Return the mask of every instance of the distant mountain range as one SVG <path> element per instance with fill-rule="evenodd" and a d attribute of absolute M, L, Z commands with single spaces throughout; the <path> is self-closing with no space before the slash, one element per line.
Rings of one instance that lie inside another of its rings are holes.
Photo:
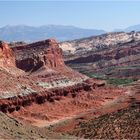
<path fill-rule="evenodd" d="M 0 29 L 0 40 L 9 41 L 7 42 L 14 41 L 23 41 L 30 42 L 47 39 L 48 38 L 54 38 L 59 41 L 63 41 L 70 40 L 78 39 L 87 37 L 100 35 L 105 33 L 107 32 L 103 30 L 91 29 L 86 29 L 80 28 L 73 26 L 55 25 L 47 25 L 36 27 L 32 26 L 20 25 L 12 26 L 8 25 L 1 28 Z M 115 32 L 123 31 L 125 32 L 136 31 L 140 31 L 140 24 L 138 25 L 131 26 L 125 29 L 116 29 Z"/>
<path fill-rule="evenodd" d="M 132 26 L 131 26 L 125 29 L 125 31 L 129 32 L 132 31 L 140 31 L 140 24 Z"/>
<path fill-rule="evenodd" d="M 49 25 L 37 27 L 23 25 L 11 26 L 8 25 L 1 28 L 0 29 L 0 40 L 11 41 L 36 41 L 45 39 L 50 38 L 54 38 L 58 40 L 59 41 L 71 40 L 76 39 L 87 37 L 91 36 L 98 35 L 105 33 L 105 31 L 104 30 L 88 29 L 84 29 L 72 26 L 54 25 Z"/>
<path fill-rule="evenodd" d="M 113 31 L 117 32 L 124 31 L 125 32 L 129 32 L 134 31 L 139 32 L 140 30 L 140 24 L 138 24 L 136 25 L 130 26 L 124 29 L 116 29 Z"/>

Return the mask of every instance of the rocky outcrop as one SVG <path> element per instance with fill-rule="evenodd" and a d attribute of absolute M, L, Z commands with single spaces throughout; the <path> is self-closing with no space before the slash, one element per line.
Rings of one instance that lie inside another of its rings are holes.
<path fill-rule="evenodd" d="M 44 66 L 48 68 L 57 68 L 62 67 L 64 66 L 64 62 L 62 56 L 62 51 L 59 47 L 58 43 L 53 39 L 47 39 L 49 40 L 41 41 L 34 43 L 17 47 L 14 47 L 13 49 L 16 55 L 16 61 L 17 67 L 25 71 L 34 71 Z"/>
<path fill-rule="evenodd" d="M 67 60 L 73 59 L 72 58 L 74 54 L 74 56 L 76 55 L 85 54 L 89 51 L 97 51 L 104 50 L 108 49 L 113 46 L 116 47 L 116 45 L 121 44 L 128 43 L 134 41 L 140 41 L 140 32 L 132 32 L 128 33 L 122 32 L 111 32 L 113 33 L 109 33 L 97 36 L 93 36 L 86 38 L 79 39 L 71 41 L 68 41 L 60 43 L 60 46 L 63 50 Z M 70 57 L 67 58 L 67 56 L 68 56 Z"/>
<path fill-rule="evenodd" d="M 13 66 L 15 67 L 15 59 L 13 51 L 9 48 L 8 44 L 2 41 L 0 41 L 0 66 L 3 67 L 12 67 L 10 66 L 14 67 Z"/>
<path fill-rule="evenodd" d="M 104 86 L 104 82 L 100 83 L 92 82 L 95 80 L 90 80 L 92 81 L 86 81 L 82 83 L 74 85 L 75 86 L 70 86 L 63 88 L 56 88 L 49 91 L 48 90 L 36 93 L 37 92 L 33 92 L 25 96 L 18 95 L 13 97 L 11 97 L 4 99 L 0 99 L 0 111 L 7 113 L 7 112 L 12 113 L 12 112 L 20 110 L 21 107 L 29 106 L 33 103 L 42 104 L 45 102 L 54 102 L 56 100 L 60 100 L 62 96 L 71 96 L 73 98 L 77 96 L 77 94 L 79 94 L 83 91 L 88 93 L 88 92 L 93 90 L 95 88 L 99 86 Z"/>
<path fill-rule="evenodd" d="M 33 43 L 26 45 L 15 47 L 12 48 L 15 54 L 16 58 L 16 63 L 17 67 L 27 72 L 36 80 L 35 83 L 38 79 L 38 83 L 43 83 L 43 84 L 50 81 L 54 81 L 55 83 L 56 79 L 59 79 L 61 81 L 65 80 L 63 79 L 65 78 L 69 80 L 72 79 L 72 80 L 76 78 L 84 78 L 85 80 L 85 76 L 73 70 L 65 65 L 64 62 L 62 53 L 62 49 L 59 48 L 59 45 L 57 41 L 53 39 L 49 39 L 47 40 L 41 41 Z"/>
<path fill-rule="evenodd" d="M 94 37 L 91 37 L 83 39 L 66 42 L 61 42 L 60 46 L 63 50 L 63 46 L 70 48 L 74 48 L 75 49 L 72 53 L 72 51 L 65 51 L 64 49 L 64 55 L 66 64 L 67 64 L 73 68 L 82 72 L 89 73 L 91 73 L 99 75 L 105 75 L 114 77 L 139 77 L 140 75 L 140 69 L 139 71 L 140 63 L 140 48 L 139 50 L 140 42 L 140 32 L 133 32 L 127 33 L 122 32 L 118 33 L 110 33 Z"/>
<path fill-rule="evenodd" d="M 108 66 L 117 65 L 123 63 L 128 63 L 129 61 L 133 62 L 131 61 L 136 61 L 140 60 L 139 53 L 140 55 L 140 51 L 139 48 L 140 44 L 136 44 L 138 45 L 131 46 L 127 46 L 127 48 L 123 48 L 123 47 L 113 49 L 105 51 L 97 52 L 96 53 L 92 52 L 91 54 L 88 54 L 82 57 L 80 57 L 76 59 L 68 61 L 66 62 L 69 63 L 94 63 L 94 65 L 98 62 L 100 62 L 100 65 L 103 65 L 99 67 L 101 67 L 101 68 L 105 66 L 105 64 L 108 64 Z M 97 67 L 98 69 L 98 66 Z"/>
<path fill-rule="evenodd" d="M 76 58 L 72 60 L 67 61 L 66 63 L 70 65 L 74 68 L 78 69 L 82 71 L 87 71 L 95 73 L 98 72 L 105 74 L 109 76 L 122 77 L 139 77 L 140 75 L 139 65 L 140 63 L 140 51 L 139 46 L 140 48 L 140 42 L 132 42 L 134 43 L 129 43 L 121 45 L 118 47 L 111 48 L 106 50 L 104 50 L 97 52 L 92 51 L 82 56 L 83 57 Z M 82 67 L 83 66 L 85 67 Z"/>

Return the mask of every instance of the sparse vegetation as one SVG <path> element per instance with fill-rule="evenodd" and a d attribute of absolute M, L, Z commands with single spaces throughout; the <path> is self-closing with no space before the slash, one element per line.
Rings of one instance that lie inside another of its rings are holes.
<path fill-rule="evenodd" d="M 134 79 L 120 78 L 111 78 L 107 80 L 108 84 L 117 85 L 128 85 L 133 82 L 137 80 L 138 79 Z"/>
<path fill-rule="evenodd" d="M 124 85 L 128 85 L 132 83 L 133 82 L 137 81 L 139 79 L 137 78 L 120 78 L 112 77 L 108 77 L 105 75 L 101 73 L 95 73 L 84 71 L 81 72 L 91 78 L 95 78 L 101 80 L 106 80 L 108 84 L 115 85 L 115 86 Z"/>
<path fill-rule="evenodd" d="M 87 139 L 129 139 L 140 139 L 140 125 L 139 127 L 140 121 L 140 108 L 136 106 L 134 108 L 130 107 L 129 108 L 120 110 L 114 113 L 104 115 L 98 118 L 94 119 L 84 122 L 80 122 L 71 133 L 73 136 L 73 134 L 79 137 L 83 137 Z"/>

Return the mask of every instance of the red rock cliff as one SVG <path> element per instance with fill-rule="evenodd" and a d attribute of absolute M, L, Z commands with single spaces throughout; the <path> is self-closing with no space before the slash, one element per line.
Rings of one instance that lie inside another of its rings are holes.
<path fill-rule="evenodd" d="M 13 52 L 5 42 L 0 41 L 0 66 L 3 67 L 15 66 L 15 58 Z"/>
<path fill-rule="evenodd" d="M 32 70 L 33 71 L 38 69 L 43 66 L 50 68 L 56 68 L 61 67 L 65 64 L 64 63 L 62 56 L 62 51 L 59 47 L 58 43 L 53 39 L 47 39 L 49 40 L 41 41 L 34 43 L 26 45 L 13 48 L 14 51 L 16 55 L 16 59 L 17 67 L 23 70 L 28 71 Z"/>

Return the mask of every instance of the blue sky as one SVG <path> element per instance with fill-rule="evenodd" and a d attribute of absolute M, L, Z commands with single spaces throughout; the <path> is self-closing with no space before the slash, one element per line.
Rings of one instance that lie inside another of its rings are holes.
<path fill-rule="evenodd" d="M 110 31 L 117 28 L 123 28 L 127 27 L 131 25 L 140 24 L 140 1 L 104 1 L 83 1 L 68 1 L 63 1 L 11 1 L 0 1 L 0 27 L 7 25 L 14 25 L 23 24 L 27 25 L 36 26 L 51 24 L 62 25 L 73 25 L 79 27 L 85 28 L 102 29 Z"/>

